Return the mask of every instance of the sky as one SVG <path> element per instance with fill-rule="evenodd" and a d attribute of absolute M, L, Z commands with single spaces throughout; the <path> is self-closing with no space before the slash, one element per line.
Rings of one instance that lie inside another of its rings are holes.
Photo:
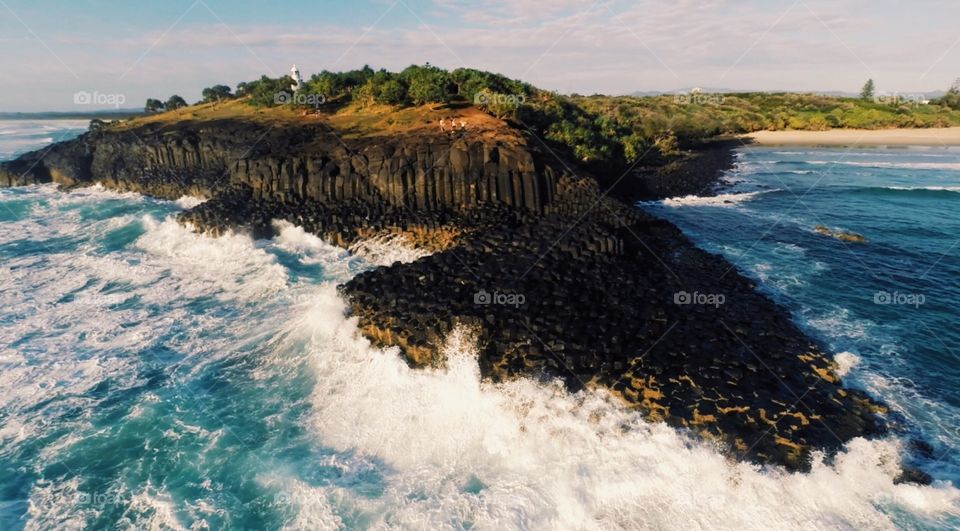
<path fill-rule="evenodd" d="M 960 3 L 956 0 L 671 0 L 360 0 L 338 1 L 308 0 L 0 0 L 0 111 L 77 111 L 116 107 L 139 108 L 148 97 L 163 99 L 175 93 L 195 102 L 204 87 L 286 74 L 295 62 L 305 77 L 322 70 L 348 70 L 366 65 L 394 70 L 425 62 L 451 69 L 463 66 L 499 72 L 560 93 L 625 94 L 640 91 L 670 91 L 697 86 L 741 90 L 836 91 L 857 92 L 868 78 L 873 78 L 880 93 L 910 94 L 946 89 L 960 74 Z"/>

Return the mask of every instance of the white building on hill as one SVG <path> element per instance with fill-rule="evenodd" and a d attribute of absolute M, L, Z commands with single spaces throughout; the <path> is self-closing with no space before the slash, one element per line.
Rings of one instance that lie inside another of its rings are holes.
<path fill-rule="evenodd" d="M 299 91 L 303 84 L 303 81 L 300 73 L 296 65 L 294 64 L 291 69 L 291 73 L 290 76 L 294 83 L 291 88 L 294 92 Z"/>

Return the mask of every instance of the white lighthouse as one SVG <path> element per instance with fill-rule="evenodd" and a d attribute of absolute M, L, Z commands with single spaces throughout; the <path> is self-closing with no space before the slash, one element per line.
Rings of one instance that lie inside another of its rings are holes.
<path fill-rule="evenodd" d="M 303 83 L 300 72 L 295 64 L 291 67 L 291 72 L 290 76 L 294 83 L 291 88 L 295 93 L 302 87 Z"/>

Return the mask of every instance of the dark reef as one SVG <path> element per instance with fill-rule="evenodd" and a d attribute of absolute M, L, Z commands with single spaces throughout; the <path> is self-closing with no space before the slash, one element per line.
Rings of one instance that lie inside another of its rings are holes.
<path fill-rule="evenodd" d="M 415 262 L 382 267 L 363 273 L 341 287 L 365 335 L 378 345 L 398 345 L 413 366 L 443 365 L 438 346 L 454 326 L 468 326 L 479 339 L 481 373 L 494 380 L 523 375 L 562 378 L 571 389 L 603 385 L 647 416 L 683 427 L 724 445 L 733 456 L 804 470 L 812 449 L 836 449 L 851 438 L 884 433 L 883 408 L 860 391 L 844 388 L 829 357 L 792 323 L 788 314 L 763 295 L 726 260 L 696 248 L 675 226 L 632 207 L 631 200 L 702 192 L 731 160 L 730 146 L 718 145 L 674 166 L 600 178 L 585 174 L 545 145 L 516 133 L 500 139 L 430 135 L 368 136 L 345 140 L 322 122 L 276 128 L 235 120 L 107 128 L 0 165 L 0 186 L 54 181 L 71 187 L 99 182 L 110 188 L 174 199 L 186 194 L 210 198 L 180 218 L 212 233 L 239 226 L 267 236 L 272 219 L 286 219 L 343 246 L 385 233 L 403 233 L 436 252 Z"/>

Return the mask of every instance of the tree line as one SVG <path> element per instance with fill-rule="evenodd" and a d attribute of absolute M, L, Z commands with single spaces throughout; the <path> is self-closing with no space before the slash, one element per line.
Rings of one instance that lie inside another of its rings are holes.
<path fill-rule="evenodd" d="M 144 109 L 148 113 L 153 113 L 178 110 L 189 105 L 185 99 L 178 95 L 174 94 L 164 101 L 152 98 L 147 98 Z M 206 103 L 223 101 L 236 98 L 229 86 L 219 84 L 206 88 L 202 92 L 202 99 L 198 103 Z"/>
<path fill-rule="evenodd" d="M 839 98 L 806 94 L 772 93 L 730 94 L 721 98 L 689 101 L 667 96 L 655 97 L 563 96 L 499 74 L 465 67 L 449 71 L 429 64 L 410 66 L 399 72 L 368 67 L 342 72 L 323 71 L 313 75 L 297 89 L 298 98 L 293 98 L 293 80 L 288 76 L 273 78 L 266 76 L 238 84 L 234 92 L 227 85 L 214 85 L 203 90 L 201 104 L 239 98 L 253 107 L 333 105 L 384 106 L 406 106 L 458 104 L 469 103 L 494 116 L 506 120 L 569 153 L 596 171 L 614 171 L 638 162 L 657 163 L 674 155 L 679 149 L 719 135 L 744 133 L 758 130 L 903 127 L 936 127 L 960 124 L 960 81 L 942 98 L 925 105 L 875 102 L 875 84 L 868 80 L 858 98 Z M 181 96 L 174 95 L 165 102 L 149 99 L 146 106 L 148 112 L 176 110 L 187 105 Z"/>

